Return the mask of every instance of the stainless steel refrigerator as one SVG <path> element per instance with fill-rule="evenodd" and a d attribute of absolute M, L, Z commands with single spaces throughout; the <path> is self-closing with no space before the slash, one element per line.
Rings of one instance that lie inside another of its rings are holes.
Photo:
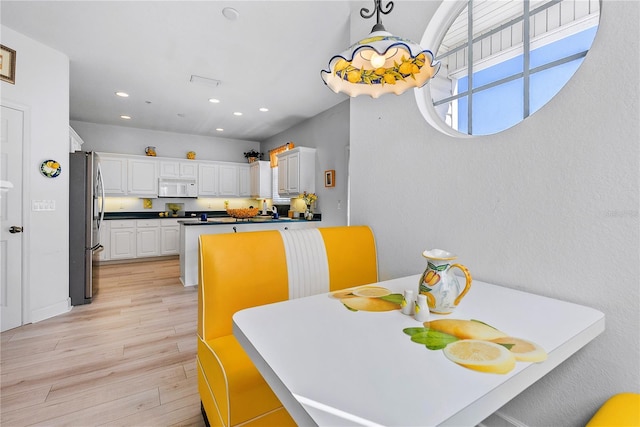
<path fill-rule="evenodd" d="M 70 153 L 69 172 L 70 176 L 69 193 L 69 293 L 72 306 L 90 303 L 98 290 L 99 284 L 99 270 L 96 266 L 100 252 L 104 249 L 100 241 L 100 232 L 104 219 L 104 186 L 101 173 L 98 155 L 93 152 L 77 152 Z"/>

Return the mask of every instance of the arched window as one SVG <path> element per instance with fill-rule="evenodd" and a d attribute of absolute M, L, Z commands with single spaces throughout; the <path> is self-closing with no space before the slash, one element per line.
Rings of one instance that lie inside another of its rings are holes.
<path fill-rule="evenodd" d="M 423 115 L 434 127 L 449 135 L 485 135 L 494 134 L 514 126 L 538 110 L 560 91 L 578 69 L 591 46 L 598 28 L 601 0 L 465 0 L 459 1 L 443 2 L 425 32 L 421 45 L 436 48 L 436 57 L 442 64 L 440 71 L 428 85 L 416 91 L 416 99 Z"/>

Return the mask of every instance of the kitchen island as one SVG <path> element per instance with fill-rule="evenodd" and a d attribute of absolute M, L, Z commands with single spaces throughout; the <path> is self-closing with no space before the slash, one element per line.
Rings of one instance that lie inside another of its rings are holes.
<path fill-rule="evenodd" d="M 180 225 L 180 280 L 184 286 L 194 286 L 198 284 L 198 239 L 201 234 L 216 234 L 240 232 L 270 230 L 279 230 L 317 228 L 322 222 L 318 219 L 310 220 L 285 218 L 279 219 L 271 219 L 271 217 L 257 217 L 246 220 L 239 220 L 229 217 L 216 217 L 203 221 L 192 219 L 177 220 Z"/>

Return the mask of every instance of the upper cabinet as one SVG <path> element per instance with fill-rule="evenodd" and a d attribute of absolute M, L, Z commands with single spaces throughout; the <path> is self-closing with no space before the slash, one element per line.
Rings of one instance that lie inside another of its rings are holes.
<path fill-rule="evenodd" d="M 272 198 L 272 173 L 269 161 L 255 161 L 249 165 L 250 171 L 250 196 L 255 198 L 268 199 Z"/>
<path fill-rule="evenodd" d="M 158 178 L 185 179 L 193 179 L 197 180 L 198 196 L 209 197 L 250 197 L 253 191 L 250 165 L 245 163 L 188 160 L 186 161 L 176 159 L 106 153 L 98 153 L 101 170 L 104 178 L 106 196 L 129 196 L 149 198 L 158 197 Z M 271 197 L 270 191 L 268 195 L 262 194 L 258 197 L 267 198 Z"/>
<path fill-rule="evenodd" d="M 226 162 L 200 162 L 199 166 L 198 181 L 198 196 L 221 197 L 249 197 L 249 165 L 245 164 Z"/>
<path fill-rule="evenodd" d="M 219 168 L 218 164 L 201 162 L 199 166 L 198 185 L 198 196 L 219 196 Z"/>
<path fill-rule="evenodd" d="M 105 195 L 110 196 L 122 196 L 127 194 L 127 161 L 126 157 L 113 156 L 105 154 L 99 154 L 99 162 L 104 182 Z"/>
<path fill-rule="evenodd" d="M 250 168 L 248 164 L 239 164 L 238 167 L 238 196 L 243 197 L 249 197 L 251 194 L 251 187 Z"/>
<path fill-rule="evenodd" d="M 161 178 L 173 178 L 198 179 L 198 163 L 194 161 L 190 161 L 186 162 L 182 161 L 176 161 L 168 159 L 162 159 L 159 163 L 160 170 L 159 171 Z"/>
<path fill-rule="evenodd" d="M 133 196 L 158 197 L 158 162 L 154 160 L 149 160 L 142 158 L 138 159 L 128 159 L 128 195 Z"/>
<path fill-rule="evenodd" d="M 296 196 L 304 192 L 315 193 L 315 160 L 316 148 L 297 147 L 279 154 L 278 155 L 278 191 L 279 195 L 285 197 Z"/>
<path fill-rule="evenodd" d="M 219 196 L 238 196 L 238 186 L 239 182 L 238 175 L 238 165 L 233 164 L 221 163 L 219 166 Z"/>

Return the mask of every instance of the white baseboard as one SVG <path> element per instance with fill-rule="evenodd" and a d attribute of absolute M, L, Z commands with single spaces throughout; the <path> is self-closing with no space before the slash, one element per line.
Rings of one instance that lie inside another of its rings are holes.
<path fill-rule="evenodd" d="M 480 423 L 477 427 L 528 427 L 527 425 L 520 421 L 510 416 L 499 411 L 497 411 L 487 418 Z"/>
<path fill-rule="evenodd" d="M 71 310 L 71 302 L 70 297 L 64 300 L 52 305 L 35 310 L 31 311 L 31 322 L 34 323 L 68 312 Z"/>

